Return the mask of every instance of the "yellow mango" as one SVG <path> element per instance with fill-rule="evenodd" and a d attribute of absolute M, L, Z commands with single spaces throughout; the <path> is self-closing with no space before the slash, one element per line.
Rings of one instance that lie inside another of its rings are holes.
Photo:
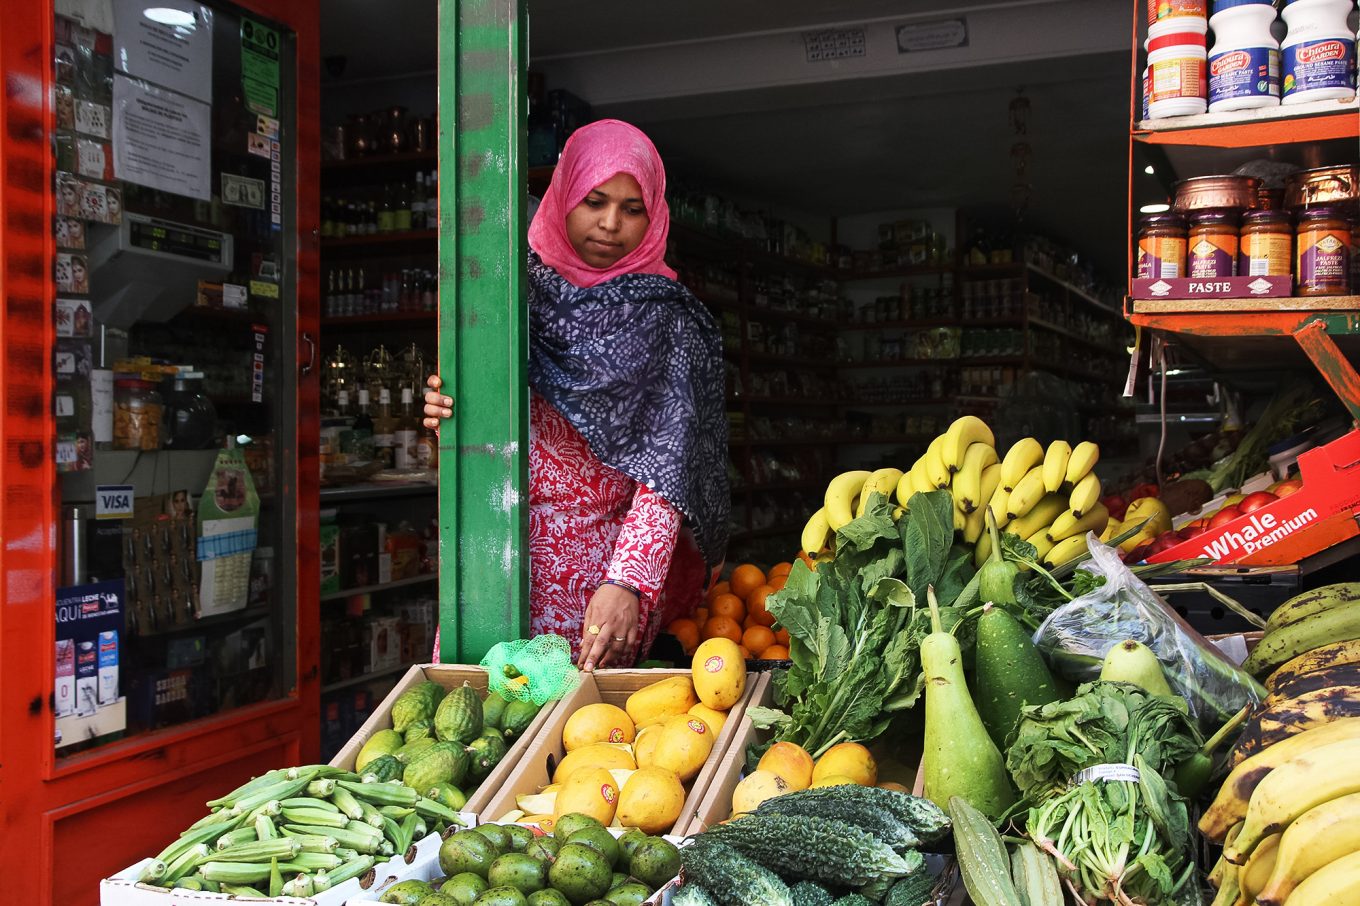
<path fill-rule="evenodd" d="M 764 801 L 793 791 L 784 778 L 770 770 L 758 769 L 742 779 L 734 790 L 732 801 L 732 813 L 736 815 L 752 812 Z"/>
<path fill-rule="evenodd" d="M 614 820 L 619 797 L 618 786 L 608 770 L 596 767 L 584 767 L 570 776 L 557 796 L 554 809 L 554 818 L 559 819 L 565 814 L 580 813 L 596 818 L 601 824 L 607 826 Z"/>
<path fill-rule="evenodd" d="M 552 778 L 554 784 L 564 784 L 577 771 L 586 767 L 609 769 L 637 769 L 637 764 L 629 748 L 607 744 L 594 744 L 569 752 L 558 764 Z"/>
<path fill-rule="evenodd" d="M 633 743 L 636 729 L 632 720 L 622 708 L 606 703 L 594 703 L 580 708 L 568 718 L 563 731 L 563 745 L 568 752 L 596 743 Z"/>
<path fill-rule="evenodd" d="M 555 825 L 556 816 L 552 814 L 538 814 L 534 815 L 525 815 L 519 819 L 519 823 L 536 825 L 547 834 L 551 834 Z"/>
<path fill-rule="evenodd" d="M 828 775 L 819 779 L 813 781 L 811 788 L 816 788 L 829 787 L 841 785 L 858 785 L 854 779 L 843 775 Z"/>
<path fill-rule="evenodd" d="M 713 710 L 726 711 L 740 701 L 745 690 L 746 678 L 745 662 L 736 643 L 726 638 L 714 638 L 703 642 L 697 649 L 692 660 L 692 678 L 694 688 L 701 702 Z"/>
<path fill-rule="evenodd" d="M 858 743 L 841 743 L 827 750 L 815 764 L 812 775 L 812 786 L 818 786 L 818 779 L 834 776 L 842 776 L 850 778 L 854 783 L 864 786 L 874 786 L 877 781 L 877 764 L 867 749 Z"/>
<path fill-rule="evenodd" d="M 671 770 L 679 776 L 682 782 L 688 782 L 696 776 L 712 750 L 716 735 L 701 718 L 687 714 L 670 718 L 662 725 L 660 738 L 652 759 L 653 766 Z"/>
<path fill-rule="evenodd" d="M 629 696 L 625 704 L 625 709 L 637 729 L 661 723 L 669 718 L 684 714 L 699 701 L 690 677 L 679 676 L 665 679 L 641 689 Z"/>
<path fill-rule="evenodd" d="M 796 744 L 790 742 L 780 741 L 771 746 L 761 758 L 757 766 L 758 770 L 773 772 L 784 780 L 792 792 L 806 789 L 811 785 L 814 768 L 814 761 L 806 751 Z"/>
<path fill-rule="evenodd" d="M 688 714 L 699 717 L 707 723 L 715 735 L 720 733 L 726 721 L 726 713 L 709 707 L 701 703 L 695 705 L 688 710 Z"/>
<path fill-rule="evenodd" d="M 628 779 L 621 790 L 615 819 L 622 827 L 636 827 L 648 834 L 660 834 L 670 831 L 681 814 L 686 793 L 676 773 L 663 768 L 651 767 L 637 769 Z"/>
<path fill-rule="evenodd" d="M 657 724 L 639 730 L 633 744 L 635 760 L 639 768 L 652 766 L 653 758 L 661 733 L 661 726 Z"/>

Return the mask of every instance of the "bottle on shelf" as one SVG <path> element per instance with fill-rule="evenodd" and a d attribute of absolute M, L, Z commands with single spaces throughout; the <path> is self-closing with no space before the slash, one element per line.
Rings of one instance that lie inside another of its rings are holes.
<path fill-rule="evenodd" d="M 413 227 L 413 214 L 411 206 L 411 190 L 405 183 L 396 185 L 393 208 L 394 214 L 394 230 L 398 232 L 410 232 Z"/>
<path fill-rule="evenodd" d="M 382 385 L 379 390 L 378 413 L 373 419 L 373 430 L 375 453 L 375 458 L 384 469 L 395 468 L 395 453 L 397 420 L 392 414 L 390 389 Z"/>
<path fill-rule="evenodd" d="M 370 400 L 368 387 L 361 385 L 358 390 L 358 410 L 355 416 L 350 435 L 352 440 L 355 461 L 371 461 L 375 455 L 374 422 L 369 412 Z"/>
<path fill-rule="evenodd" d="M 394 440 L 394 466 L 401 471 L 419 468 L 417 447 L 420 431 L 420 424 L 414 409 L 414 394 L 411 386 L 403 386 L 401 390 L 401 411 L 395 423 Z"/>
<path fill-rule="evenodd" d="M 417 170 L 415 176 L 411 199 L 411 230 L 426 230 L 426 192 L 423 173 Z"/>
<path fill-rule="evenodd" d="M 389 185 L 383 187 L 381 205 L 377 214 L 377 233 L 391 233 L 396 229 L 395 222 L 395 208 L 393 200 L 393 188 Z"/>

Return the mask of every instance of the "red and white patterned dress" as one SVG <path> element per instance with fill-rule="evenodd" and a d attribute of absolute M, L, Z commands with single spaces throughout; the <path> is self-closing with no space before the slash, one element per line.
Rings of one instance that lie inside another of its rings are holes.
<path fill-rule="evenodd" d="M 554 633 L 571 641 L 573 658 L 579 657 L 585 611 L 590 598 L 606 577 L 640 589 L 638 648 L 625 652 L 621 666 L 632 665 L 649 649 L 659 632 L 673 620 L 693 612 L 701 598 L 706 576 L 704 562 L 691 533 L 683 527 L 681 514 L 664 498 L 630 477 L 601 463 L 576 428 L 552 405 L 532 393 L 530 411 L 530 494 L 529 533 L 530 561 L 530 635 Z"/>

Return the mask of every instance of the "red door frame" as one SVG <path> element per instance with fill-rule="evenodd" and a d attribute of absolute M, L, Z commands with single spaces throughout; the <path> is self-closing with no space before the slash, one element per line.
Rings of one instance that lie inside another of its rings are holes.
<path fill-rule="evenodd" d="M 316 761 L 319 749 L 319 683 L 318 486 L 319 386 L 315 367 L 298 383 L 297 485 L 278 489 L 297 500 L 297 677 L 292 694 L 281 700 L 133 738 L 57 763 L 53 749 L 53 611 L 57 572 L 56 521 L 59 505 L 53 450 L 55 426 L 51 413 L 54 282 L 52 107 L 53 7 L 51 0 L 7 4 L 0 39 L 0 341 L 0 658 L 0 877 L 5 878 L 5 902 L 95 904 L 101 878 L 156 850 L 203 810 L 203 800 L 270 766 Z M 237 0 L 238 6 L 286 26 L 297 35 L 297 362 L 311 361 L 319 328 L 319 0 Z"/>

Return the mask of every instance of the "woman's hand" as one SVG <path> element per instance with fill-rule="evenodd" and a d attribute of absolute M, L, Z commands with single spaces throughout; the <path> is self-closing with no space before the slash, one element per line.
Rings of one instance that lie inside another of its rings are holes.
<path fill-rule="evenodd" d="M 453 399 L 438 392 L 443 383 L 437 375 L 430 375 L 427 379 L 427 386 L 432 389 L 427 391 L 424 398 L 425 403 L 423 425 L 438 432 L 442 419 L 452 417 Z"/>
<path fill-rule="evenodd" d="M 586 608 L 578 667 L 587 672 L 609 665 L 623 657 L 636 644 L 639 618 L 639 600 L 637 595 L 615 584 L 602 584 L 592 596 Z M 597 627 L 598 633 L 591 633 L 591 627 Z"/>

